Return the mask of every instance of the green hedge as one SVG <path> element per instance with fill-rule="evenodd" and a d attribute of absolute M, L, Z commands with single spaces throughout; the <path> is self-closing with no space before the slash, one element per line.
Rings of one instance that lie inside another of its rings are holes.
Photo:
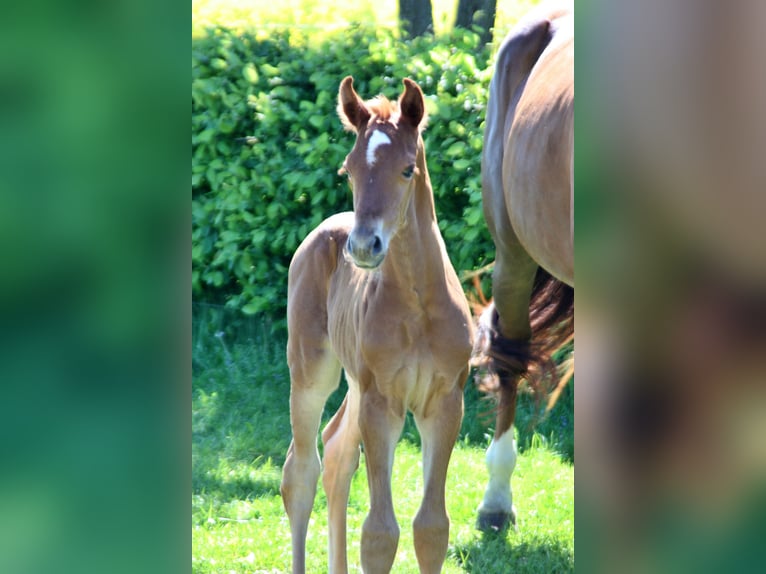
<path fill-rule="evenodd" d="M 411 77 L 421 85 L 428 100 L 430 122 L 424 135 L 440 226 L 457 272 L 476 269 L 494 258 L 494 249 L 481 212 L 480 168 L 484 114 L 489 77 L 489 51 L 478 47 L 478 36 L 462 30 L 443 38 L 423 37 L 405 44 L 391 30 L 358 27 L 313 40 L 298 32 L 283 30 L 264 35 L 216 29 L 192 42 L 192 277 L 194 300 L 224 303 L 247 314 L 261 313 L 278 321 L 284 316 L 287 270 L 292 253 L 312 228 L 332 213 L 352 209 L 348 185 L 336 172 L 353 144 L 353 135 L 343 131 L 335 110 L 339 81 L 346 75 L 353 74 L 357 91 L 366 98 L 382 93 L 392 99 L 400 94 L 402 77 Z"/>

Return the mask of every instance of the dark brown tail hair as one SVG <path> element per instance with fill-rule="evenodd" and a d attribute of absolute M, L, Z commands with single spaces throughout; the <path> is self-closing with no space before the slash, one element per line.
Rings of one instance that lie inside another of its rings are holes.
<path fill-rule="evenodd" d="M 530 340 L 515 340 L 502 337 L 497 328 L 498 315 L 493 302 L 486 308 L 480 317 L 472 361 L 473 365 L 479 367 L 475 380 L 482 391 L 495 394 L 504 385 L 517 384 L 522 380 L 532 392 L 539 404 L 545 397 L 549 397 L 548 410 L 552 407 L 565 384 L 571 376 L 572 367 L 567 365 L 565 378 L 558 378 L 559 369 L 553 359 L 554 354 L 574 338 L 574 289 L 551 276 L 546 270 L 538 268 L 529 305 L 532 335 Z"/>

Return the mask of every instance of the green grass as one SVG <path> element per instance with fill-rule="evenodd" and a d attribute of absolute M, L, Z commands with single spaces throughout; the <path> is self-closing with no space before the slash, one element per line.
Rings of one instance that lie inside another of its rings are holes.
<path fill-rule="evenodd" d="M 520 458 L 514 477 L 515 496 L 520 507 L 519 524 L 516 532 L 482 535 L 474 529 L 475 511 L 483 493 L 484 481 L 476 479 L 485 475 L 482 449 L 461 443 L 454 452 L 448 479 L 448 509 L 452 523 L 446 572 L 502 573 L 511 571 L 548 573 L 573 571 L 573 469 L 544 448 L 532 449 Z M 236 572 L 267 571 L 288 572 L 290 568 L 290 550 L 289 527 L 278 493 L 280 469 L 268 460 L 253 463 L 253 469 L 223 467 L 213 470 L 222 483 L 232 483 L 232 490 L 241 490 L 246 483 L 249 493 L 243 498 L 221 499 L 203 494 L 195 495 L 193 517 L 193 572 Z M 393 478 L 396 514 L 401 527 L 401 536 L 394 572 L 418 573 L 410 525 L 420 503 L 422 484 L 419 449 L 405 441 L 398 446 Z M 368 498 L 363 461 L 353 480 L 349 506 L 349 561 L 352 571 L 359 571 L 360 530 L 368 507 Z M 326 499 L 320 485 L 315 503 L 308 540 L 308 572 L 326 571 L 326 544 L 327 528 Z"/>
<path fill-rule="evenodd" d="M 398 26 L 398 10 L 396 1 L 383 2 L 371 0 L 358 0 L 352 3 L 343 3 L 315 0 L 284 0 L 277 2 L 266 0 L 192 0 L 192 34 L 196 36 L 203 34 L 205 29 L 212 26 L 222 26 L 239 30 L 257 30 L 266 33 L 275 27 L 287 27 L 309 29 L 317 33 L 331 32 L 353 24 L 374 24 L 385 27 L 394 28 Z M 497 2 L 496 29 L 503 35 L 525 13 L 540 0 L 518 0 L 514 2 Z M 453 27 L 457 8 L 458 0 L 432 0 L 435 34 L 442 34 Z"/>
<path fill-rule="evenodd" d="M 290 541 L 288 524 L 279 493 L 281 468 L 290 438 L 289 413 L 289 382 L 284 356 L 284 333 L 273 333 L 267 322 L 240 319 L 220 307 L 195 305 L 193 338 L 192 493 L 193 572 L 288 572 L 290 567 Z M 473 528 L 486 481 L 484 454 L 492 429 L 481 422 L 492 420 L 479 414 L 488 408 L 470 384 L 466 391 L 466 416 L 448 475 L 448 509 L 452 524 L 445 573 L 570 572 L 574 570 L 573 475 L 572 455 L 568 450 L 572 433 L 571 425 L 561 425 L 560 418 L 572 415 L 572 392 L 568 390 L 550 417 L 537 427 L 543 434 L 520 431 L 521 451 L 513 481 L 515 503 L 519 513 L 517 531 L 484 536 Z M 410 525 L 422 497 L 422 474 L 417 432 L 409 420 L 396 454 L 393 482 L 395 509 L 402 532 L 394 572 L 417 572 Z M 359 535 L 369 502 L 363 460 L 353 480 L 349 506 L 349 560 L 352 571 L 359 572 Z M 320 481 L 308 537 L 308 572 L 326 572 L 327 502 Z M 330 400 L 324 414 L 327 420 L 342 400 L 343 386 Z M 520 416 L 530 417 L 528 400 L 519 405 Z"/>

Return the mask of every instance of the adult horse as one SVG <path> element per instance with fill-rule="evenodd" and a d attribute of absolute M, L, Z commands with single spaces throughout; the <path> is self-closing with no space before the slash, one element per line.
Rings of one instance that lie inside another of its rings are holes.
<path fill-rule="evenodd" d="M 329 503 L 329 572 L 346 573 L 346 512 L 351 478 L 359 463 L 359 443 L 363 442 L 371 506 L 361 532 L 361 565 L 366 574 L 391 571 L 400 535 L 392 504 L 391 477 L 394 452 L 408 410 L 412 412 L 422 438 L 424 497 L 413 523 L 415 550 L 421 572 L 439 573 L 446 555 L 450 527 L 445 505 L 445 475 L 463 415 L 463 390 L 468 373 L 473 337 L 472 319 L 461 285 L 447 256 L 437 223 L 421 131 L 426 123 L 425 99 L 418 85 L 407 78 L 397 103 L 381 97 L 364 103 L 356 93 L 350 76 L 340 83 L 338 112 L 345 127 L 356 133 L 356 143 L 342 165 L 352 186 L 354 211 L 332 216 L 315 228 L 297 249 L 289 269 L 287 313 L 289 334 L 287 352 L 291 381 L 290 409 L 293 437 L 284 466 L 281 492 L 292 530 L 293 573 L 305 572 L 305 540 L 320 470 L 317 435 L 324 403 L 338 385 L 342 367 L 348 382 L 348 394 L 322 433 L 324 456 L 323 484 Z"/>
<path fill-rule="evenodd" d="M 488 386 L 499 395 L 495 433 L 486 457 L 490 478 L 479 512 L 478 526 L 483 529 L 499 529 L 516 522 L 510 480 L 517 459 L 513 429 L 518 385 L 522 377 L 539 390 L 546 388 L 555 373 L 551 355 L 574 334 L 573 188 L 574 92 L 573 69 L 573 17 L 571 8 L 548 8 L 532 13 L 510 32 L 499 49 L 489 93 L 482 163 L 483 212 L 496 247 L 496 259 L 493 275 L 493 302 L 483 313 L 479 327 L 474 363 L 488 367 Z"/>

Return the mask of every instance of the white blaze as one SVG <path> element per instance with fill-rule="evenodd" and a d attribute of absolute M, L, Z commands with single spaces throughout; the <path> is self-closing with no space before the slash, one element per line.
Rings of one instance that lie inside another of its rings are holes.
<path fill-rule="evenodd" d="M 372 167 L 375 163 L 376 159 L 375 155 L 379 146 L 391 144 L 390 138 L 384 133 L 381 131 L 375 130 L 369 140 L 366 155 L 366 159 L 369 166 Z"/>

